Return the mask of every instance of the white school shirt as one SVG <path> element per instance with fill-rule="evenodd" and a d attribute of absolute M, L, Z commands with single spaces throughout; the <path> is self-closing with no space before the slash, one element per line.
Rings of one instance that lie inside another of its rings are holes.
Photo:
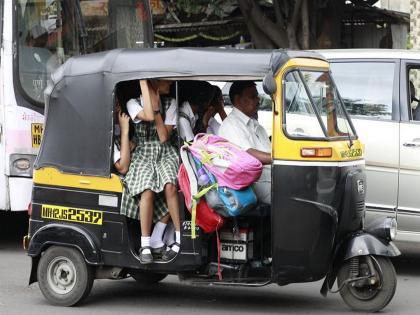
<path fill-rule="evenodd" d="M 179 134 L 182 139 L 186 141 L 191 141 L 194 139 L 194 135 L 193 130 L 197 121 L 198 117 L 198 115 L 193 113 L 192 109 L 189 103 L 190 102 L 185 101 L 180 108 L 180 112 L 184 113 L 188 118 L 188 119 L 180 115 L 179 120 Z"/>
<path fill-rule="evenodd" d="M 177 111 L 176 100 L 172 98 L 167 98 L 165 102 L 165 119 L 164 124 L 169 125 L 176 126 L 177 122 Z M 139 99 L 130 99 L 127 103 L 127 110 L 130 116 L 134 123 L 138 123 L 142 121 L 136 117 L 139 112 L 143 110 L 143 99 L 141 95 Z"/>
<path fill-rule="evenodd" d="M 113 147 L 114 145 L 113 160 L 114 164 L 121 158 L 121 154 L 119 149 L 115 142 L 114 143 Z M 120 132 L 120 127 L 119 125 L 115 125 L 114 128 L 114 136 L 116 137 L 120 137 L 121 131 Z"/>
<path fill-rule="evenodd" d="M 219 135 L 219 131 L 221 124 L 213 117 L 212 116 L 209 120 L 208 125 L 206 132 L 209 134 Z"/>
<path fill-rule="evenodd" d="M 218 135 L 222 137 L 246 151 L 251 148 L 267 153 L 271 153 L 271 142 L 264 128 L 254 119 L 249 117 L 238 109 L 234 107 L 232 111 L 221 124 Z M 271 182 L 271 169 L 270 165 L 264 165 L 262 174 L 258 182 Z"/>

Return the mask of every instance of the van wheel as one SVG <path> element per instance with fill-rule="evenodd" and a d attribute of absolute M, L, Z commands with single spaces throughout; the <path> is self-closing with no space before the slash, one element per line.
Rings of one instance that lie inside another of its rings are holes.
<path fill-rule="evenodd" d="M 158 273 L 143 271 L 134 271 L 130 273 L 133 278 L 134 279 L 140 284 L 154 284 L 159 282 L 168 276 L 164 273 Z"/>
<path fill-rule="evenodd" d="M 363 282 L 352 282 L 344 284 L 347 279 L 349 279 L 351 261 L 347 261 L 340 269 L 337 276 L 338 287 L 341 288 L 340 294 L 346 304 L 353 310 L 367 312 L 375 312 L 379 311 L 389 304 L 395 293 L 396 289 L 397 281 L 395 269 L 392 263 L 388 257 L 374 256 L 368 256 L 366 257 L 360 257 L 359 270 L 359 277 L 369 274 L 369 269 L 366 258 L 370 258 L 377 274 L 376 283 L 370 284 L 368 280 L 363 280 Z"/>
<path fill-rule="evenodd" d="M 66 247 L 52 246 L 45 251 L 41 257 L 38 265 L 37 274 L 40 290 L 48 301 L 54 305 L 65 306 L 73 306 L 89 295 L 93 284 L 94 277 L 93 268 L 87 265 L 81 253 L 77 249 Z"/>

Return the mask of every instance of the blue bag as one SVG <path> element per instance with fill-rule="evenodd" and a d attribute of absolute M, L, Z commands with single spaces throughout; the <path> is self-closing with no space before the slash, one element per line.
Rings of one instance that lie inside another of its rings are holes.
<path fill-rule="evenodd" d="M 257 204 L 257 198 L 251 186 L 238 190 L 227 187 L 217 187 L 207 192 L 205 196 L 207 204 L 219 214 L 225 217 L 242 215 L 254 208 Z M 207 182 L 208 184 L 212 184 L 216 183 L 216 179 L 197 158 L 193 157 L 195 163 L 198 171 L 201 172 L 202 182 Z"/>
<path fill-rule="evenodd" d="M 253 208 L 257 205 L 257 199 L 253 190 L 250 186 L 241 190 L 236 190 L 231 188 L 225 187 L 218 187 L 218 195 L 225 207 L 225 211 L 227 212 L 229 216 L 238 216 L 244 214 Z M 215 209 L 216 213 L 218 211 Z"/>

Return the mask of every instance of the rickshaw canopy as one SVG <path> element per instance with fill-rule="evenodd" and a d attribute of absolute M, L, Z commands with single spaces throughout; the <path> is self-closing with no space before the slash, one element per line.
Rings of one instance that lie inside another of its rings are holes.
<path fill-rule="evenodd" d="M 315 52 L 270 50 L 189 49 L 183 48 L 174 49 L 121 49 L 71 58 L 54 73 L 45 93 L 46 111 L 45 129 L 39 154 L 35 163 L 35 169 L 51 166 L 65 173 L 80 174 L 109 177 L 111 170 L 111 159 L 113 135 L 113 123 L 114 91 L 117 84 L 123 81 L 158 78 L 166 78 L 177 80 L 197 78 L 208 80 L 261 80 L 268 74 L 275 75 L 287 61 L 293 58 L 308 58 L 326 60 Z"/>

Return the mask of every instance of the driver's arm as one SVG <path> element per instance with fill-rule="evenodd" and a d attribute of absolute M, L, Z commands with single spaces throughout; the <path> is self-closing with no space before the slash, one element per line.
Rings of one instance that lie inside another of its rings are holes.
<path fill-rule="evenodd" d="M 271 164 L 272 162 L 272 160 L 271 153 L 264 152 L 256 149 L 250 148 L 245 151 L 257 159 L 264 165 Z"/>

